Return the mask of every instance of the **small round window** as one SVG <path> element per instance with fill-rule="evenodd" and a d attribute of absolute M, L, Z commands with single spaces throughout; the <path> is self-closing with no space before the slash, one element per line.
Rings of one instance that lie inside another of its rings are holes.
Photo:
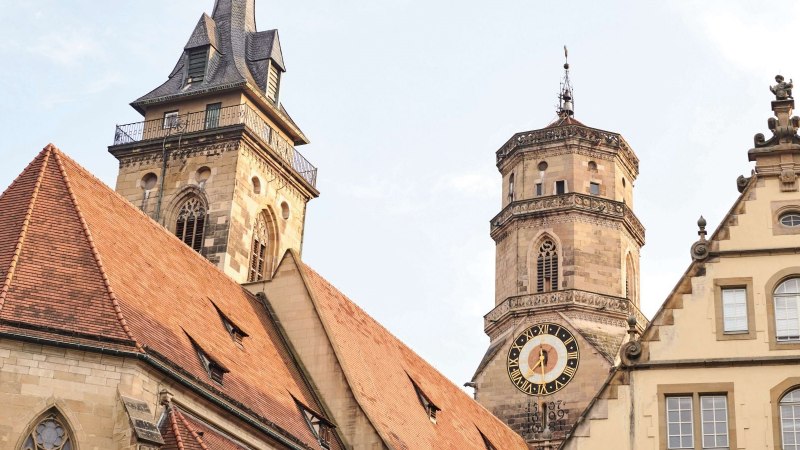
<path fill-rule="evenodd" d="M 792 211 L 794 212 L 789 212 L 784 214 L 780 216 L 779 220 L 782 226 L 795 228 L 800 227 L 800 212 L 796 212 Z"/>

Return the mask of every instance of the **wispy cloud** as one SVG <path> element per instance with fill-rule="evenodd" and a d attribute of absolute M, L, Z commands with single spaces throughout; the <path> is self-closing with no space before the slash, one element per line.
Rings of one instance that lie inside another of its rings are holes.
<path fill-rule="evenodd" d="M 48 60 L 52 63 L 64 66 L 72 66 L 77 65 L 100 54 L 101 48 L 88 34 L 81 33 L 76 30 L 71 30 L 65 33 L 51 33 L 40 36 L 33 45 L 28 48 L 31 53 Z"/>

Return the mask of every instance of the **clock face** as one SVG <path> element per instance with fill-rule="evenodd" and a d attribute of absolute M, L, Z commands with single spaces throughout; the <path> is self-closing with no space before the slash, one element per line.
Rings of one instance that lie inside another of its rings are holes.
<path fill-rule="evenodd" d="M 507 370 L 512 383 L 522 392 L 529 395 L 547 395 L 552 394 L 564 388 L 573 378 L 578 368 L 579 358 L 579 350 L 577 342 L 569 330 L 557 324 L 551 323 L 541 323 L 529 327 L 516 337 L 508 353 Z"/>

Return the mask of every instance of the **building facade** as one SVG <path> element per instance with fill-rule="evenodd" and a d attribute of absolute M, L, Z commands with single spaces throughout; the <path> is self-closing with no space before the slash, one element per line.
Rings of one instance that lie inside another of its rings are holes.
<path fill-rule="evenodd" d="M 698 221 L 700 239 L 690 248 L 693 261 L 644 332 L 623 347 L 620 362 L 565 443 L 564 449 L 669 449 L 682 448 L 797 449 L 800 442 L 800 316 L 800 195 L 796 178 L 800 167 L 800 119 L 792 116 L 794 104 L 790 86 L 779 75 L 772 107 L 775 116 L 768 120 L 773 137 L 756 134 L 754 148 L 747 153 L 750 161 L 756 162 L 752 176 L 736 180 L 741 194 L 712 236 L 707 238 L 705 219 Z"/>
<path fill-rule="evenodd" d="M 627 334 L 627 318 L 634 317 L 638 330 L 647 324 L 639 309 L 639 254 L 644 242 L 644 229 L 633 212 L 633 188 L 638 172 L 639 159 L 621 135 L 588 127 L 574 118 L 572 89 L 569 79 L 569 67 L 566 63 L 557 120 L 542 129 L 516 134 L 497 151 L 497 165 L 503 180 L 501 212 L 491 220 L 491 236 L 496 244 L 496 305 L 485 317 L 485 331 L 491 343 L 472 380 L 478 401 L 520 433 L 534 449 L 555 446 L 568 434 L 581 413 L 601 387 Z"/>

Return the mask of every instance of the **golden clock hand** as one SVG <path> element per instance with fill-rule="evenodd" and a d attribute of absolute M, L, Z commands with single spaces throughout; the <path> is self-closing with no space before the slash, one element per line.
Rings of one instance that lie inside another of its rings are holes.
<path fill-rule="evenodd" d="M 543 363 L 543 358 L 540 356 L 539 360 L 533 367 L 528 369 L 528 371 L 525 376 L 526 378 L 534 373 L 535 373 L 536 366 L 537 367 L 541 364 Z"/>

